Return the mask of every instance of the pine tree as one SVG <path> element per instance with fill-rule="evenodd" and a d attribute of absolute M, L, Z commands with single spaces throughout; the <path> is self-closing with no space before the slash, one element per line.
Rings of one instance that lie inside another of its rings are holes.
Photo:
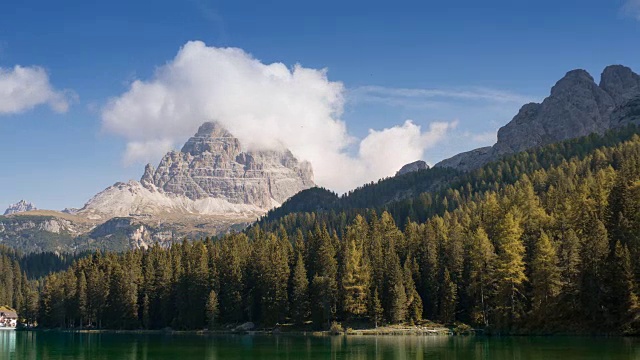
<path fill-rule="evenodd" d="M 421 299 L 416 289 L 415 283 L 413 279 L 413 272 L 412 268 L 413 266 L 412 259 L 408 257 L 404 265 L 404 280 L 407 302 L 407 310 L 408 312 L 407 317 L 410 322 L 414 323 L 422 319 L 423 308 L 423 304 Z"/>
<path fill-rule="evenodd" d="M 368 265 L 364 256 L 363 250 L 364 242 L 363 238 L 366 234 L 368 226 L 365 220 L 361 217 L 357 216 L 353 224 L 347 228 L 347 237 L 345 241 L 345 270 L 342 279 L 342 291 L 344 311 L 348 317 L 359 317 L 365 315 L 367 311 L 367 300 L 370 283 L 370 277 Z"/>
<path fill-rule="evenodd" d="M 223 322 L 234 323 L 242 321 L 243 317 L 243 294 L 245 283 L 245 253 L 244 248 L 247 244 L 247 239 L 242 235 L 233 235 L 222 240 L 220 252 L 220 262 L 219 266 L 220 272 L 220 292 L 219 296 L 220 306 L 220 317 Z"/>
<path fill-rule="evenodd" d="M 399 259 L 395 251 L 393 243 L 388 243 L 388 254 L 385 285 L 386 293 L 384 297 L 385 307 L 387 311 L 387 318 L 390 323 L 401 323 L 407 320 L 407 300 L 406 291 L 404 283 L 404 275 L 400 266 Z"/>
<path fill-rule="evenodd" d="M 309 315 L 309 292 L 308 288 L 309 284 L 308 281 L 302 253 L 298 253 L 295 265 L 293 269 L 292 276 L 291 304 L 290 305 L 292 318 L 297 325 L 303 324 L 307 319 Z"/>
<path fill-rule="evenodd" d="M 526 279 L 525 272 L 525 268 L 523 259 L 525 251 L 524 247 L 521 241 L 522 229 L 520 225 L 520 216 L 518 212 L 510 211 L 505 216 L 497 225 L 495 242 L 497 243 L 496 280 L 498 293 L 497 306 L 497 311 L 498 319 L 502 328 L 509 329 L 514 326 L 516 322 L 520 320 L 522 310 L 522 285 Z"/>
<path fill-rule="evenodd" d="M 586 229 L 581 229 L 582 237 L 583 235 L 580 253 L 581 263 L 579 286 L 581 309 L 585 320 L 592 325 L 601 324 L 604 320 L 604 315 L 602 310 L 602 306 L 605 296 L 603 283 L 605 278 L 606 258 L 608 251 L 608 237 L 606 227 L 602 221 L 596 219 L 594 224 L 589 225 Z"/>
<path fill-rule="evenodd" d="M 260 273 L 258 286 L 261 296 L 260 300 L 262 307 L 262 318 L 267 326 L 274 325 L 283 320 L 287 312 L 288 298 L 287 286 L 290 273 L 288 262 L 289 255 L 287 249 L 284 245 L 284 240 L 279 240 L 273 235 L 269 235 L 265 241 L 266 249 L 266 253 L 261 254 L 262 259 L 256 259 Z"/>
<path fill-rule="evenodd" d="M 79 325 L 82 329 L 87 318 L 87 305 L 88 301 L 87 296 L 87 284 L 86 277 L 84 272 L 80 272 L 80 276 L 78 277 L 77 292 L 77 300 L 76 302 L 78 307 L 77 311 L 80 319 Z"/>
<path fill-rule="evenodd" d="M 209 330 L 213 329 L 216 324 L 218 316 L 218 298 L 216 293 L 213 289 L 209 293 L 206 305 L 206 314 L 207 322 Z"/>
<path fill-rule="evenodd" d="M 622 329 L 623 332 L 630 333 L 637 331 L 640 325 L 640 306 L 636 292 L 628 249 L 620 243 L 617 243 L 614 251 L 610 256 L 608 260 L 606 277 L 607 283 L 606 300 L 605 304 L 606 308 L 609 326 L 613 329 Z"/>
<path fill-rule="evenodd" d="M 444 271 L 440 304 L 440 321 L 446 324 L 452 324 L 455 319 L 455 311 L 457 299 L 457 287 L 455 283 L 451 279 L 449 271 L 445 267 Z"/>
<path fill-rule="evenodd" d="M 309 254 L 315 257 L 312 261 L 315 274 L 312 280 L 311 287 L 311 299 L 312 317 L 316 327 L 320 327 L 326 323 L 328 327 L 336 311 L 337 283 L 336 279 L 337 269 L 336 253 L 330 236 L 325 226 L 321 230 L 317 227 L 313 237 L 314 248 Z"/>
<path fill-rule="evenodd" d="M 312 318 L 314 327 L 318 329 L 324 327 L 329 328 L 333 316 L 333 300 L 334 292 L 331 287 L 335 286 L 335 281 L 327 276 L 320 276 L 316 275 L 313 279 L 311 285 L 311 300 Z"/>
<path fill-rule="evenodd" d="M 368 315 L 370 319 L 374 324 L 375 327 L 377 328 L 380 323 L 382 322 L 384 314 L 384 310 L 380 298 L 379 293 L 376 287 L 369 298 Z"/>
<path fill-rule="evenodd" d="M 496 256 L 493 244 L 490 241 L 487 234 L 481 226 L 472 235 L 470 243 L 467 251 L 469 279 L 469 286 L 467 290 L 470 298 L 471 314 L 470 318 L 476 324 L 480 324 L 486 328 L 490 325 L 489 321 L 490 299 L 492 294 Z"/>
<path fill-rule="evenodd" d="M 530 280 L 532 288 L 531 295 L 532 293 L 532 317 L 536 323 L 541 323 L 548 319 L 549 316 L 554 315 L 549 311 L 554 308 L 555 299 L 561 289 L 560 274 L 560 270 L 557 265 L 557 260 L 556 251 L 551 242 L 548 235 L 543 230 L 534 250 L 533 259 L 531 265 L 531 275 Z"/>

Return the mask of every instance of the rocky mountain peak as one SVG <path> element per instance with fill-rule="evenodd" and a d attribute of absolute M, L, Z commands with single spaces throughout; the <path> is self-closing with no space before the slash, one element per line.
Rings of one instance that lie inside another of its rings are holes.
<path fill-rule="evenodd" d="M 553 86 L 549 96 L 540 103 L 532 103 L 523 106 L 511 122 L 499 129 L 497 143 L 491 147 L 479 149 L 457 155 L 452 158 L 444 160 L 436 165 L 456 168 L 465 171 L 477 168 L 504 155 L 518 152 L 552 143 L 596 133 L 602 133 L 612 128 L 640 122 L 640 77 L 629 68 L 619 65 L 612 65 L 603 70 L 600 85 L 596 84 L 593 78 L 587 71 L 580 69 L 570 71 Z"/>
<path fill-rule="evenodd" d="M 144 173 L 139 182 L 119 183 L 100 193 L 90 200 L 80 212 L 98 218 L 136 214 L 154 214 L 163 212 L 214 215 L 222 215 L 242 212 L 253 216 L 262 214 L 271 208 L 280 204 L 298 192 L 314 186 L 312 169 L 308 162 L 300 161 L 288 150 L 261 150 L 243 151 L 241 142 L 217 122 L 209 122 L 201 125 L 196 134 L 187 141 L 181 151 L 170 151 L 161 160 L 156 168 L 149 163 L 145 168 Z"/>
<path fill-rule="evenodd" d="M 181 151 L 183 153 L 188 153 L 192 155 L 197 155 L 205 152 L 214 153 L 222 153 L 229 156 L 236 156 L 241 150 L 240 141 L 217 122 L 207 122 L 201 125 L 196 134 L 185 143 Z"/>
<path fill-rule="evenodd" d="M 22 212 L 33 211 L 38 209 L 31 203 L 24 200 L 20 200 L 20 201 L 14 204 L 12 204 L 5 210 L 4 215 L 8 215 Z"/>
<path fill-rule="evenodd" d="M 414 162 L 404 165 L 400 170 L 396 172 L 396 176 L 402 175 L 408 173 L 417 171 L 421 170 L 425 170 L 429 168 L 429 167 L 425 161 L 419 160 Z"/>
<path fill-rule="evenodd" d="M 581 69 L 578 69 L 567 72 L 565 76 L 558 81 L 551 89 L 551 97 L 560 96 L 565 93 L 574 91 L 578 88 L 582 88 L 592 90 L 597 87 L 594 78 L 585 70 Z"/>
<path fill-rule="evenodd" d="M 640 75 L 633 72 L 630 68 L 620 65 L 612 65 L 605 68 L 601 76 L 600 88 L 601 88 L 611 96 L 617 106 L 621 105 L 636 96 L 640 91 Z"/>
<path fill-rule="evenodd" d="M 206 122 L 202 124 L 199 128 L 197 132 L 194 136 L 197 137 L 209 137 L 214 138 L 235 137 L 231 133 L 218 122 L 216 121 L 209 121 L 211 122 Z"/>

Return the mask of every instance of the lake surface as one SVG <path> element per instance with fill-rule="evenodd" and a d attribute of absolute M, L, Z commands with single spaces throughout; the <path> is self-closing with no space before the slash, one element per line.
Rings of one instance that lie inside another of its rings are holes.
<path fill-rule="evenodd" d="M 117 359 L 130 360 L 250 359 L 464 359 L 490 359 L 494 360 L 511 359 L 640 359 L 640 339 L 634 338 L 546 337 L 473 337 L 421 336 L 351 336 L 347 337 L 261 336 L 248 336 L 147 335 L 48 333 L 0 331 L 0 359 L 85 360 Z"/>

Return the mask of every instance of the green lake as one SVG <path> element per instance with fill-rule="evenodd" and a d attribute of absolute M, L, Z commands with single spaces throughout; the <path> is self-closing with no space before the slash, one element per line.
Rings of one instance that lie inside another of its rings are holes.
<path fill-rule="evenodd" d="M 508 359 L 640 359 L 640 338 L 571 337 L 459 337 L 437 336 L 363 336 L 335 337 L 247 335 L 210 336 L 186 335 L 77 334 L 72 333 L 0 331 L 0 359 L 77 360 L 93 360 L 108 359 L 141 360 L 236 359 L 489 359 L 495 360 Z"/>

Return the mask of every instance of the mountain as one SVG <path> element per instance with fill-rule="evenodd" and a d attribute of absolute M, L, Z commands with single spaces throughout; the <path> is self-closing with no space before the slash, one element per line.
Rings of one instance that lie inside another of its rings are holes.
<path fill-rule="evenodd" d="M 110 329 L 163 329 L 169 326 L 192 331 L 208 327 L 203 313 L 216 305 L 215 322 L 219 328 L 232 328 L 248 321 L 268 330 L 284 319 L 292 319 L 304 329 L 324 327 L 329 318 L 325 305 L 337 309 L 330 319 L 348 324 L 356 316 L 361 327 L 378 323 L 414 323 L 427 320 L 444 324 L 458 324 L 457 329 L 482 329 L 484 334 L 542 335 L 565 334 L 640 335 L 640 310 L 637 297 L 640 249 L 640 127 L 632 126 L 540 147 L 511 155 L 461 176 L 441 189 L 380 209 L 373 208 L 345 211 L 321 210 L 336 200 L 335 194 L 316 188 L 305 191 L 311 204 L 321 205 L 306 213 L 291 214 L 272 222 L 262 222 L 240 234 L 228 234 L 214 241 L 179 242 L 171 247 L 86 258 L 74 263 L 68 271 L 50 275 L 32 286 L 40 304 L 77 304 L 79 291 L 62 291 L 85 276 L 92 285 L 96 275 L 106 280 L 95 295 L 102 299 L 90 311 L 85 307 L 69 312 L 54 306 L 42 306 L 40 311 L 33 310 L 40 328 L 61 328 L 69 324 Z M 389 181 L 445 170 L 438 168 L 404 174 Z M 126 309 L 126 315 L 113 317 L 112 310 Z M 374 303 L 377 311 L 366 313 L 366 303 Z M 290 304 L 286 295 L 292 281 L 294 289 Z M 338 300 L 357 299 L 358 306 Z M 334 296 L 327 296 L 325 290 L 332 287 Z M 315 280 L 309 285 L 306 277 L 310 275 Z M 17 272 L 8 271 L 9 279 Z M 167 314 L 149 317 L 145 314 Z"/>
<path fill-rule="evenodd" d="M 62 212 L 48 211 L 33 211 L 24 214 L 18 213 L 0 217 L 0 242 L 27 252 L 47 251 L 72 252 L 97 249 L 121 250 L 149 246 L 155 243 L 166 245 L 184 238 L 198 238 L 219 234 L 233 229 L 240 230 L 274 207 L 278 206 L 299 191 L 315 186 L 311 164 L 297 160 L 289 150 L 244 150 L 239 140 L 216 122 L 207 122 L 200 127 L 195 135 L 188 140 L 180 151 L 171 151 L 163 157 L 157 168 L 147 165 L 140 181 L 118 182 L 92 197 L 81 209 L 66 209 Z"/>
<path fill-rule="evenodd" d="M 395 176 L 364 185 L 340 197 L 327 191 L 308 190 L 298 193 L 280 207 L 271 211 L 261 219 L 261 223 L 270 223 L 289 214 L 304 212 L 357 211 L 361 209 L 388 209 L 404 201 L 413 201 L 424 193 L 437 194 L 441 199 L 420 200 L 430 209 L 418 211 L 414 209 L 408 214 L 397 215 L 397 220 L 404 221 L 404 216 L 422 212 L 420 219 L 433 212 L 436 206 L 432 201 L 441 201 L 444 195 L 449 203 L 458 196 L 454 193 L 460 188 L 450 188 L 447 194 L 442 190 L 454 185 L 462 186 L 484 176 L 476 174 L 472 170 L 487 170 L 493 172 L 504 173 L 505 169 L 494 166 L 485 169 L 484 166 L 529 150 L 539 149 L 544 146 L 596 134 L 602 135 L 609 131 L 619 131 L 626 135 L 635 133 L 634 129 L 624 130 L 629 125 L 640 124 L 640 76 L 627 67 L 614 65 L 604 69 L 599 85 L 585 70 L 572 70 L 552 88 L 550 95 L 540 104 L 533 103 L 524 105 L 512 121 L 499 130 L 497 143 L 493 146 L 472 150 L 442 161 L 431 168 L 420 171 L 409 171 L 421 166 L 416 162 L 405 165 Z M 313 204 L 313 199 L 322 199 L 321 204 Z M 491 185 L 490 181 L 486 178 L 486 186 Z M 585 139 L 589 145 L 591 140 Z M 416 208 L 424 207 L 419 204 Z"/>
<path fill-rule="evenodd" d="M 4 215 L 8 215 L 17 213 L 30 211 L 37 210 L 37 208 L 31 203 L 24 200 L 20 200 L 18 203 L 12 204 L 5 210 Z"/>
<path fill-rule="evenodd" d="M 221 215 L 238 215 L 254 218 L 279 205 L 297 192 L 314 186 L 312 169 L 310 163 L 298 161 L 289 150 L 243 151 L 241 142 L 216 122 L 207 122 L 200 127 L 195 135 L 188 140 L 180 151 L 171 151 L 164 156 L 156 169 L 148 163 L 140 181 L 118 182 L 95 196 L 76 214 L 93 219 L 106 219 L 118 216 L 180 214 Z"/>
<path fill-rule="evenodd" d="M 423 160 L 420 160 L 404 165 L 400 170 L 396 172 L 395 176 L 403 175 L 412 172 L 429 169 L 429 167 L 426 162 L 422 161 Z"/>
<path fill-rule="evenodd" d="M 595 82 L 592 76 L 584 70 L 574 70 L 569 72 L 552 87 L 550 95 L 541 103 L 531 103 L 523 106 L 513 120 L 498 131 L 498 139 L 495 145 L 462 153 L 438 163 L 435 167 L 450 167 L 465 171 L 478 168 L 507 154 L 512 154 L 532 148 L 565 140 L 588 135 L 592 133 L 603 134 L 606 130 L 624 126 L 633 123 L 640 123 L 640 76 L 627 67 L 619 65 L 612 65 L 604 69 L 599 85 Z"/>

